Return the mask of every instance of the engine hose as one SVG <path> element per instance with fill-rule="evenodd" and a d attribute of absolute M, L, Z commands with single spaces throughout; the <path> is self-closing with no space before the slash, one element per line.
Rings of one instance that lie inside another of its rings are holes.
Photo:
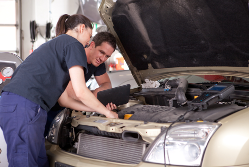
<path fill-rule="evenodd" d="M 177 78 L 179 79 L 169 80 L 164 84 L 170 85 L 172 87 L 176 87 L 177 89 L 175 95 L 175 99 L 176 97 L 177 103 L 178 103 L 182 105 L 186 103 L 187 101 L 186 95 L 185 94 L 187 90 L 188 86 L 188 81 L 184 78 Z"/>

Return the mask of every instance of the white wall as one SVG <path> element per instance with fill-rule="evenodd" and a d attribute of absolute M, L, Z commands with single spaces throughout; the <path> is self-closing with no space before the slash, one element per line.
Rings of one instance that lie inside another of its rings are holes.
<path fill-rule="evenodd" d="M 30 38 L 30 21 L 35 20 L 38 26 L 39 26 L 42 33 L 45 37 L 45 27 L 47 20 L 48 22 L 49 10 L 49 0 L 23 0 L 21 1 L 22 15 L 22 52 L 21 56 L 23 60 L 24 59 L 27 58 L 32 47 L 32 44 Z M 39 34 L 37 40 L 34 45 L 34 49 L 41 45 L 41 44 L 45 42 L 45 38 L 44 40 Z"/>
<path fill-rule="evenodd" d="M 31 48 L 29 24 L 30 20 L 34 20 L 35 18 L 35 0 L 23 0 L 21 1 L 22 21 L 22 25 L 21 29 L 22 33 L 21 32 L 22 38 L 22 42 L 21 40 L 22 45 L 22 49 L 21 58 L 24 59 L 29 55 L 29 51 Z"/>
<path fill-rule="evenodd" d="M 22 49 L 21 58 L 23 59 L 27 58 L 32 47 L 32 44 L 30 38 L 30 21 L 35 20 L 43 37 L 45 37 L 46 25 L 47 22 L 52 21 L 54 28 L 56 25 L 57 21 L 61 15 L 66 14 L 67 14 L 71 15 L 76 13 L 77 12 L 79 3 L 78 0 L 21 0 L 22 14 Z M 38 33 L 37 40 L 34 44 L 34 49 L 35 49 L 45 42 L 47 41 L 43 38 Z M 52 31 L 52 33 L 54 29 L 53 27 Z"/>

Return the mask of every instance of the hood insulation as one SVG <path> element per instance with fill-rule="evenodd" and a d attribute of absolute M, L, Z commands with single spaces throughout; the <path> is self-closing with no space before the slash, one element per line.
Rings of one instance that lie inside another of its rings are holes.
<path fill-rule="evenodd" d="M 112 13 L 112 19 L 115 30 L 133 66 L 140 70 L 146 70 L 151 66 L 155 69 L 175 67 L 220 66 L 247 67 L 249 58 L 249 23 L 248 0 L 225 0 L 221 1 L 207 0 L 154 0 L 150 1 L 146 0 L 117 0 Z"/>

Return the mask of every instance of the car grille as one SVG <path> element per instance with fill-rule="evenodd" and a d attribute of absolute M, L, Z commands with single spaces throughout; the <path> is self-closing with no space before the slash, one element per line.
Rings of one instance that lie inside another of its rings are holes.
<path fill-rule="evenodd" d="M 78 148 L 77 149 L 77 154 L 86 157 L 95 159 L 108 161 L 121 163 L 132 164 L 138 164 L 141 160 L 141 158 L 146 148 L 146 144 L 143 142 L 135 142 L 137 143 L 129 142 L 125 141 L 121 139 L 112 138 L 108 137 L 98 136 L 81 133 L 79 136 Z"/>

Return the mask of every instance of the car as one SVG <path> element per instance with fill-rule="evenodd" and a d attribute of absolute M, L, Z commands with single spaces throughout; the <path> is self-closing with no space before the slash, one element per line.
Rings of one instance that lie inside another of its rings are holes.
<path fill-rule="evenodd" d="M 248 107 L 249 97 L 249 70 L 248 66 L 249 54 L 249 16 L 247 0 L 229 0 L 221 1 L 193 0 L 189 1 L 177 0 L 115 0 L 102 0 L 99 10 L 101 17 L 107 26 L 109 31 L 116 37 L 119 48 L 136 82 L 140 87 L 129 90 L 128 103 L 118 106 L 119 119 L 113 119 L 107 118 L 102 115 L 86 115 L 84 111 L 77 111 L 66 108 L 56 116 L 51 125 L 46 144 L 46 148 L 51 167 L 79 167 L 83 166 L 96 167 L 125 167 L 130 166 L 135 167 L 196 166 L 201 167 L 249 166 L 249 111 Z"/>

